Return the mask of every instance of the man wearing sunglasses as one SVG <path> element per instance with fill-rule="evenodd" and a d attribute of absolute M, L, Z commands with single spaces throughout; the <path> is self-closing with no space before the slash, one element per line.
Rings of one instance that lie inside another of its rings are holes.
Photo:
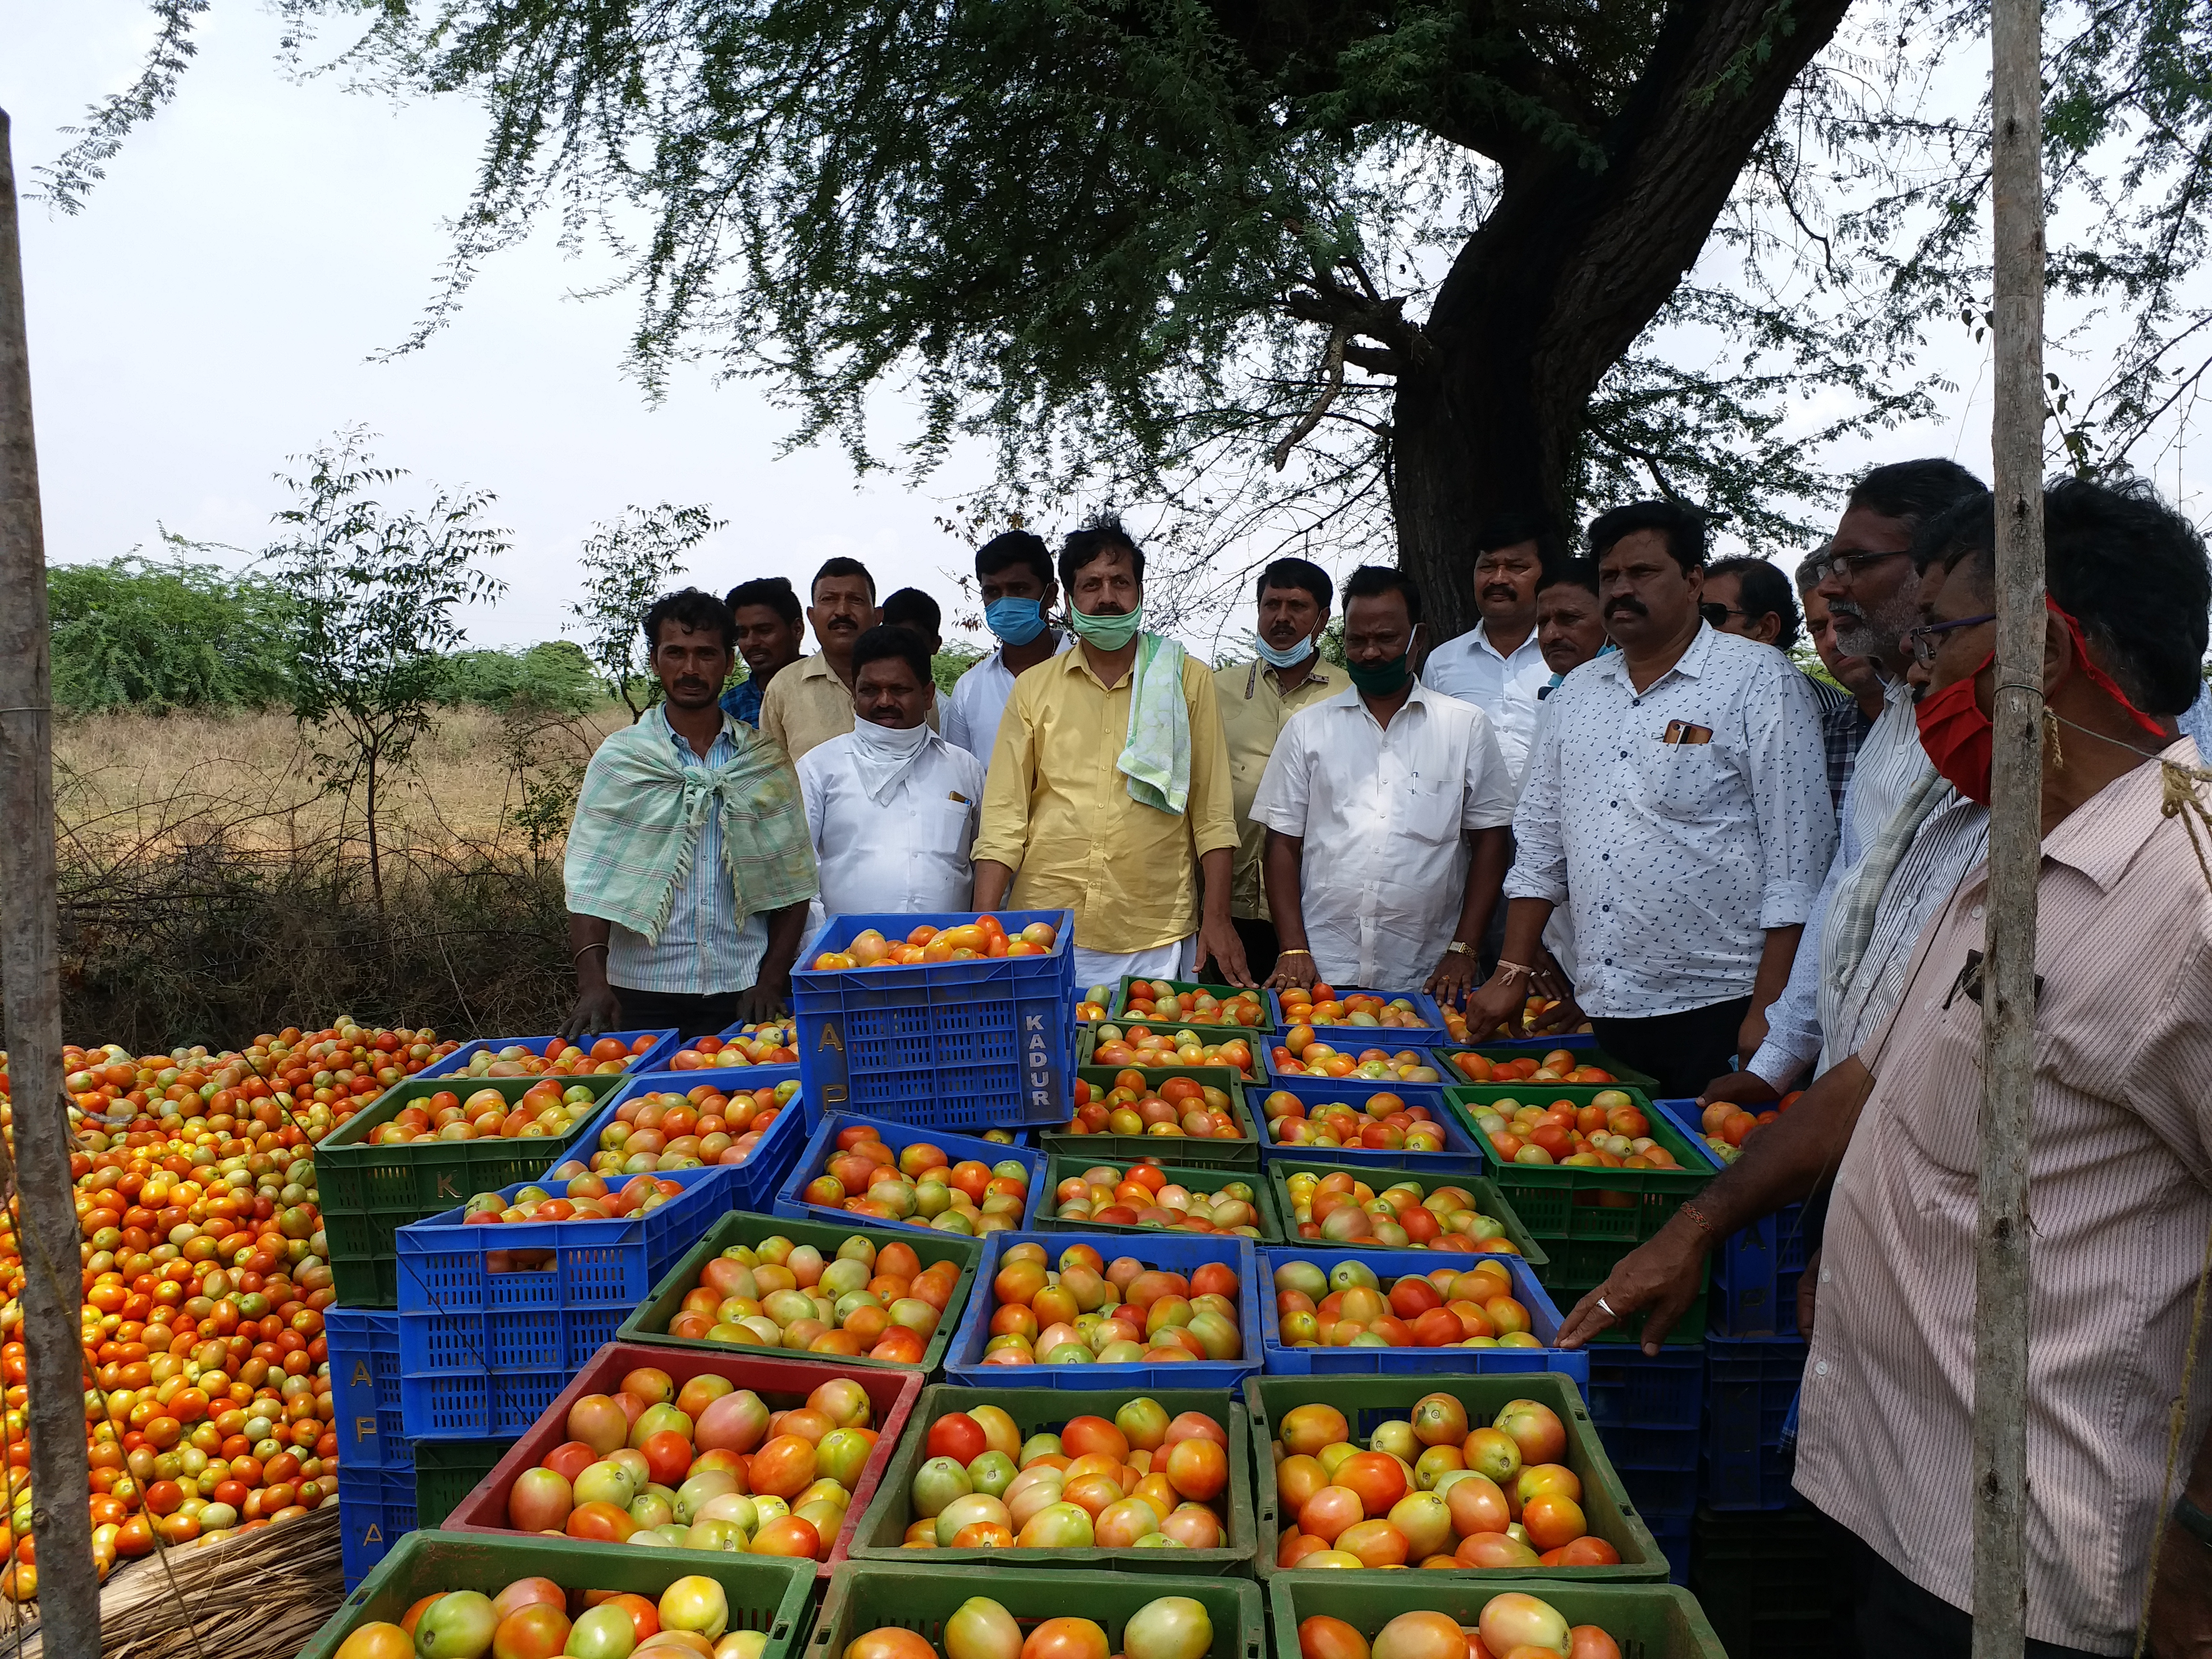
<path fill-rule="evenodd" d="M 2140 1615 L 2154 1656 L 2202 1654 L 2212 1609 L 2212 1373 L 2191 1371 L 2192 1311 L 2211 1226 L 2212 883 L 2203 868 L 2200 751 L 2174 726 L 2198 693 L 2212 580 L 2202 538 L 2140 481 L 2117 487 L 2067 478 L 2045 493 L 2047 598 L 2039 679 L 2044 706 L 2032 1115 L 2027 1413 L 2027 1634 L 2033 1659 L 2137 1652 Z M 1801 1314 L 1813 1314 L 1796 1452 L 1796 1490 L 1834 1522 L 1854 1582 L 1860 1651 L 1966 1659 L 1972 1640 L 1972 1401 L 1984 993 L 1978 970 L 1994 927 L 1984 864 L 1947 892 L 1920 937 L 1893 1018 L 1831 1069 L 1569 1316 L 1563 1346 L 1642 1311 L 1650 1352 L 1698 1293 L 1712 1242 L 1826 1186 L 1831 1192 L 1826 1246 L 1801 1288 Z M 1907 646 L 1927 679 L 1915 724 L 1944 783 L 1972 802 L 1990 798 L 1995 691 L 1995 504 L 1985 494 L 1936 521 L 1925 533 L 1921 611 Z"/>

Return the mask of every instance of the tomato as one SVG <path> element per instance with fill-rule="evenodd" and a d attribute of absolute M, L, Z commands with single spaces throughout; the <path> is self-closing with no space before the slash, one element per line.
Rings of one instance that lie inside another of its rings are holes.
<path fill-rule="evenodd" d="M 1205 1659 L 1212 1646 L 1213 1631 L 1210 1616 L 1203 1604 L 1191 1597 L 1172 1595 L 1158 1597 L 1144 1605 L 1131 1617 L 1124 1631 L 1123 1647 L 1128 1659 Z"/>
<path fill-rule="evenodd" d="M 1575 1500 L 1559 1492 L 1544 1492 L 1526 1501 L 1520 1518 L 1533 1547 L 1541 1551 L 1562 1547 L 1588 1532 L 1584 1514 Z"/>
<path fill-rule="evenodd" d="M 415 1659 L 416 1650 L 413 1638 L 399 1626 L 382 1621 L 372 1621 L 356 1627 L 338 1647 L 333 1659 Z"/>
<path fill-rule="evenodd" d="M 939 1659 L 935 1649 L 925 1639 L 913 1632 L 893 1626 L 884 1626 L 864 1633 L 848 1643 L 841 1659 Z"/>
<path fill-rule="evenodd" d="M 1334 1484 L 1356 1493 L 1366 1516 L 1384 1516 L 1406 1492 L 1407 1486 L 1403 1468 L 1395 1458 L 1380 1451 L 1358 1452 L 1340 1463 L 1331 1477 Z"/>
<path fill-rule="evenodd" d="M 603 1605 L 616 1607 L 629 1614 L 636 1640 L 641 1643 L 661 1630 L 661 1619 L 655 1602 L 642 1595 L 625 1592 L 611 1597 Z"/>
<path fill-rule="evenodd" d="M 796 1559 L 820 1559 L 826 1553 L 835 1537 L 825 1539 L 811 1522 L 795 1515 L 781 1516 L 763 1527 L 751 1540 L 752 1553 L 776 1555 Z"/>
<path fill-rule="evenodd" d="M 1300 1530 L 1328 1543 L 1333 1542 L 1339 1534 L 1364 1518 L 1363 1504 L 1358 1494 L 1345 1486 L 1332 1485 L 1321 1489 L 1301 1507 L 1297 1519 Z"/>
<path fill-rule="evenodd" d="M 540 1602 L 523 1607 L 501 1617 L 492 1635 L 491 1659 L 555 1659 L 566 1645 L 571 1626 L 564 1608 Z"/>
<path fill-rule="evenodd" d="M 927 1437 L 926 1456 L 949 1456 L 966 1467 L 989 1449 L 983 1427 L 963 1411 L 942 1415 L 930 1425 Z"/>
<path fill-rule="evenodd" d="M 1293 1408 L 1283 1416 L 1280 1426 L 1281 1437 L 1285 1449 L 1293 1453 L 1311 1455 L 1328 1445 L 1345 1442 L 1350 1437 L 1350 1426 L 1341 1413 L 1325 1404 L 1310 1404 Z"/>
<path fill-rule="evenodd" d="M 1514 1441 L 1524 1464 L 1558 1462 L 1565 1449 L 1565 1426 L 1552 1409 L 1538 1401 L 1523 1399 L 1510 1401 L 1500 1412 L 1492 1425 Z"/>
<path fill-rule="evenodd" d="M 1311 1615 L 1302 1621 L 1297 1628 L 1301 1659 L 1370 1659 L 1369 1644 L 1355 1627 L 1344 1620 L 1324 1615 Z"/>
<path fill-rule="evenodd" d="M 1534 1646 L 1564 1654 L 1569 1646 L 1569 1628 L 1565 1619 L 1550 1604 L 1535 1596 L 1520 1592 L 1505 1592 L 1492 1598 L 1483 1607 L 1478 1626 L 1480 1638 L 1493 1654 L 1505 1654 L 1518 1647 Z"/>
<path fill-rule="evenodd" d="M 1019 1659 L 1109 1659 L 1110 1650 L 1103 1630 L 1091 1620 L 1064 1615 L 1041 1621 L 1024 1641 Z M 1140 1659 L 1133 1651 L 1128 1659 Z"/>
<path fill-rule="evenodd" d="M 562 1529 L 574 1505 L 570 1483 L 551 1470 L 541 1468 L 521 1472 L 509 1492 L 507 1509 L 508 1523 L 520 1531 L 537 1532 Z"/>

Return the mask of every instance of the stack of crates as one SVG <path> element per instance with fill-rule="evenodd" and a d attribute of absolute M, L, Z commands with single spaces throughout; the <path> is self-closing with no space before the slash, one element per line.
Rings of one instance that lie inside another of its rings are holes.
<path fill-rule="evenodd" d="M 1705 1352 L 1701 1346 L 1668 1346 L 1655 1358 L 1634 1346 L 1600 1346 L 1589 1348 L 1590 1377 L 1587 1393 L 1591 1419 L 1627 1493 L 1668 1560 L 1670 1582 L 1686 1583 L 1691 1549 L 1691 1522 L 1697 1510 L 1705 1390 Z"/>
<path fill-rule="evenodd" d="M 1053 927 L 1055 940 L 1048 953 L 822 971 L 805 966 L 872 930 L 900 940 L 924 924 L 944 931 L 975 922 L 975 913 L 835 915 L 802 951 L 790 982 L 801 1079 L 810 1117 L 842 1109 L 930 1129 L 967 1131 L 1063 1122 L 1073 1114 L 1075 1043 L 1073 913 L 1061 910 L 994 912 L 1010 938 L 1037 922 Z"/>
<path fill-rule="evenodd" d="M 1731 1659 L 1841 1659 L 1856 1650 L 1851 1640 L 1849 1586 L 1834 1551 L 1832 1524 L 1810 1509 L 1784 1513 L 1723 1515 L 1702 1507 L 1694 1517 L 1689 1584 Z"/>
<path fill-rule="evenodd" d="M 1783 1431 L 1797 1392 L 1806 1360 L 1807 1345 L 1796 1339 L 1708 1337 L 1704 1465 L 1705 1500 L 1715 1511 L 1778 1510 L 1792 1505 L 1790 1455 L 1783 1445 Z"/>
<path fill-rule="evenodd" d="M 403 1412 L 397 1237 L 400 1228 L 456 1205 L 477 1190 L 533 1178 L 581 1138 L 584 1123 L 563 1140 L 513 1139 L 380 1146 L 368 1137 L 405 1104 L 441 1092 L 492 1086 L 514 1099 L 538 1079 L 465 1077 L 471 1056 L 520 1043 L 544 1054 L 550 1036 L 472 1042 L 383 1094 L 315 1149 L 318 1180 L 337 1300 L 323 1313 L 338 1452 L 337 1476 L 345 1585 L 357 1586 L 398 1540 L 424 1523 L 418 1488 L 438 1471 L 422 1468 Z M 614 1033 L 643 1065 L 676 1043 L 674 1031 Z M 577 1077 L 605 1102 L 614 1101 L 630 1082 L 629 1073 Z M 449 1444 L 444 1451 L 473 1459 L 483 1449 Z"/>

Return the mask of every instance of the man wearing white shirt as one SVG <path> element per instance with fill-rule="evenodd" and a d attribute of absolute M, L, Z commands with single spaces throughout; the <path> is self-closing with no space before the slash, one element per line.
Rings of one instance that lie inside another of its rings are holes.
<path fill-rule="evenodd" d="M 1581 1002 L 1603 1047 L 1675 1095 L 1693 1094 L 1741 1047 L 1747 1019 L 1780 994 L 1835 845 L 1835 825 L 1814 707 L 1796 667 L 1775 650 L 1715 631 L 1698 614 L 1706 543 L 1703 516 L 1674 502 L 1647 501 L 1612 510 L 1590 526 L 1607 627 L 1620 650 L 1579 666 L 1550 695 L 1542 744 L 1532 752 L 1513 825 L 1519 852 L 1504 888 L 1510 905 L 1502 959 L 1468 1007 L 1469 1027 L 1486 1031 L 1521 1008 L 1545 924 L 1555 906 L 1571 901 Z"/>
<path fill-rule="evenodd" d="M 1536 635 L 1536 599 L 1541 580 L 1563 557 L 1555 534 L 1543 520 L 1528 514 L 1497 515 L 1477 535 L 1474 582 L 1480 623 L 1470 631 L 1434 648 L 1421 666 L 1420 678 L 1426 689 L 1472 703 L 1487 715 L 1510 775 L 1517 782 L 1525 767 L 1540 691 L 1552 678 Z"/>
<path fill-rule="evenodd" d="M 1345 586 L 1345 643 L 1350 687 L 1293 714 L 1274 745 L 1253 805 L 1253 819 L 1267 830 L 1264 864 L 1267 896 L 1282 945 L 1272 984 L 1426 991 L 1457 1000 L 1475 980 L 1474 947 L 1496 906 L 1507 859 L 1504 827 L 1511 819 L 1512 788 L 1487 717 L 1475 706 L 1435 692 L 1413 676 L 1421 605 L 1417 585 L 1398 569 L 1369 566 L 1355 572 Z"/>
<path fill-rule="evenodd" d="M 931 731 L 927 722 L 934 694 L 926 647 L 908 629 L 884 625 L 870 629 L 853 647 L 854 729 L 808 750 L 796 767 L 821 882 L 821 906 L 827 915 L 963 911 L 970 907 L 973 883 L 969 851 L 975 837 L 986 774 L 982 763 Z"/>
<path fill-rule="evenodd" d="M 1047 619 L 1058 601 L 1050 551 L 1040 538 L 1025 531 L 1010 531 L 991 539 L 976 550 L 975 567 L 987 625 L 1000 642 L 999 649 L 972 665 L 957 682 L 945 702 L 942 731 L 946 740 L 973 756 L 988 769 L 1000 721 L 1018 675 L 1066 649 L 1071 637 L 1050 628 Z"/>

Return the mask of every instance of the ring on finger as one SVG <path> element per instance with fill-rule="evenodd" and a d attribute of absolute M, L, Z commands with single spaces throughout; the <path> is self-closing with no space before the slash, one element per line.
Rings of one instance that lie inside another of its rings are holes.
<path fill-rule="evenodd" d="M 1619 1316 L 1603 1297 L 1600 1297 L 1597 1301 L 1597 1306 L 1609 1317 L 1616 1318 Z"/>

